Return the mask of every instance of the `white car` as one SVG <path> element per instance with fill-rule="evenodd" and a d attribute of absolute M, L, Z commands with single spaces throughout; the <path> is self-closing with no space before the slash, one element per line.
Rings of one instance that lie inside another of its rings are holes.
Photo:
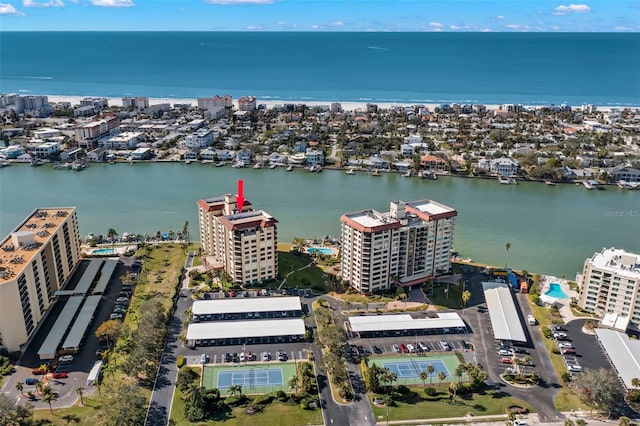
<path fill-rule="evenodd" d="M 270 360 L 270 356 L 269 352 L 263 352 L 262 355 L 262 360 L 264 361 L 268 361 Z"/>
<path fill-rule="evenodd" d="M 498 354 L 501 356 L 513 356 L 513 352 L 509 350 L 502 349 L 498 351 Z"/>
<path fill-rule="evenodd" d="M 59 358 L 59 362 L 69 362 L 73 361 L 74 357 L 71 355 L 65 355 Z"/>
<path fill-rule="evenodd" d="M 424 352 L 429 351 L 429 349 L 423 342 L 419 342 L 418 345 L 419 349 Z"/>
<path fill-rule="evenodd" d="M 582 372 L 582 367 L 579 365 L 569 365 L 568 368 L 569 371 L 572 372 Z"/>
<path fill-rule="evenodd" d="M 239 356 L 240 363 L 241 362 L 245 362 L 246 360 L 246 356 L 244 352 L 241 352 Z"/>
<path fill-rule="evenodd" d="M 409 353 L 411 353 L 415 352 L 415 348 L 413 344 L 407 344 L 406 347 Z"/>
<path fill-rule="evenodd" d="M 395 344 L 391 346 L 393 347 L 392 348 L 393 352 L 398 353 L 400 353 L 399 345 Z"/>
<path fill-rule="evenodd" d="M 513 423 L 514 426 L 527 426 L 528 424 L 526 420 L 514 420 Z"/>
<path fill-rule="evenodd" d="M 562 349 L 567 349 L 572 348 L 572 344 L 571 343 L 563 342 L 559 342 L 558 345 L 559 348 Z"/>

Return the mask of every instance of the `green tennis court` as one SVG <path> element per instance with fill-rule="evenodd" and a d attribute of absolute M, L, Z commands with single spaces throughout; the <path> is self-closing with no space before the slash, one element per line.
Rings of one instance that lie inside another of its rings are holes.
<path fill-rule="evenodd" d="M 376 357 L 369 360 L 369 365 L 374 363 L 379 367 L 387 368 L 396 374 L 397 379 L 393 384 L 397 385 L 400 384 L 408 385 L 415 384 L 423 384 L 418 375 L 421 371 L 426 371 L 428 365 L 433 365 L 435 372 L 430 375 L 426 382 L 434 384 L 440 383 L 438 376 L 438 372 L 442 371 L 447 375 L 442 383 L 448 383 L 459 380 L 454 374 L 456 367 L 461 363 L 455 354 L 438 353 L 438 354 L 415 357 L 416 356 L 410 356 Z M 466 374 L 464 374 L 461 380 L 467 380 Z"/>
<path fill-rule="evenodd" d="M 234 367 L 229 365 L 219 366 L 205 366 L 203 373 L 203 386 L 208 389 L 214 388 L 218 388 L 223 395 L 230 386 L 241 385 L 243 394 L 259 394 L 268 393 L 279 390 L 286 392 L 294 391 L 288 387 L 288 383 L 291 378 L 296 375 L 296 364 L 288 362 L 286 363 L 279 362 L 277 363 L 262 363 L 252 364 Z"/>

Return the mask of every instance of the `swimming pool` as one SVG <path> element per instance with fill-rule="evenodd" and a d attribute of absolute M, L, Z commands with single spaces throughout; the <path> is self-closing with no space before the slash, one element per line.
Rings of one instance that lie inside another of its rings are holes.
<path fill-rule="evenodd" d="M 319 253 L 324 255 L 333 256 L 334 254 L 334 249 L 332 248 L 318 247 L 309 247 L 305 249 L 307 253 Z"/>
<path fill-rule="evenodd" d="M 114 254 L 115 252 L 113 248 L 98 248 L 100 249 L 95 249 L 91 251 L 91 254 Z"/>
<path fill-rule="evenodd" d="M 562 289 L 560 284 L 556 283 L 551 283 L 549 284 L 549 288 L 545 293 L 545 295 L 556 298 L 557 299 L 566 299 L 570 297 L 562 290 Z"/>

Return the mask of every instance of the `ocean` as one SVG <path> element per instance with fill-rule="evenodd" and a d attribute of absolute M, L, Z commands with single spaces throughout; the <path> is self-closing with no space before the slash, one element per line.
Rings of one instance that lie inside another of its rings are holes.
<path fill-rule="evenodd" d="M 531 105 L 592 103 L 601 106 L 637 106 L 640 101 L 640 33 L 430 33 L 198 32 L 2 32 L 0 47 L 0 91 L 7 93 L 121 97 L 132 96 L 191 98 L 228 94 L 234 97 L 252 95 L 262 100 L 430 103 L 517 103 Z"/>

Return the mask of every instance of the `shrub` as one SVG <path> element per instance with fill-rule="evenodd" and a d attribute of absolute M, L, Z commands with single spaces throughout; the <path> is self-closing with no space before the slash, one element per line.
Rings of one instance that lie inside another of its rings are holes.
<path fill-rule="evenodd" d="M 287 398 L 287 396 L 285 392 L 281 390 L 279 390 L 275 392 L 275 396 L 279 401 L 284 402 Z"/>
<path fill-rule="evenodd" d="M 551 350 L 552 353 L 555 354 L 560 354 L 560 352 L 558 348 L 554 347 Z"/>
<path fill-rule="evenodd" d="M 259 395 L 254 398 L 252 402 L 253 405 L 267 405 L 271 403 L 274 397 L 271 395 Z"/>
<path fill-rule="evenodd" d="M 248 398 L 244 395 L 239 395 L 237 396 L 230 396 L 225 399 L 225 403 L 229 406 L 231 407 L 238 406 L 242 405 L 246 400 Z"/>
<path fill-rule="evenodd" d="M 185 358 L 183 354 L 180 354 L 177 359 L 176 363 L 178 368 L 182 368 L 185 364 Z"/>
<path fill-rule="evenodd" d="M 434 387 L 428 387 L 424 389 L 424 391 L 427 396 L 432 396 L 430 397 L 436 396 L 438 392 L 437 391 Z"/>
<path fill-rule="evenodd" d="M 190 367 L 184 367 L 179 370 L 176 381 L 176 386 L 184 393 L 188 388 L 194 381 L 195 379 L 199 377 L 198 373 Z"/>

